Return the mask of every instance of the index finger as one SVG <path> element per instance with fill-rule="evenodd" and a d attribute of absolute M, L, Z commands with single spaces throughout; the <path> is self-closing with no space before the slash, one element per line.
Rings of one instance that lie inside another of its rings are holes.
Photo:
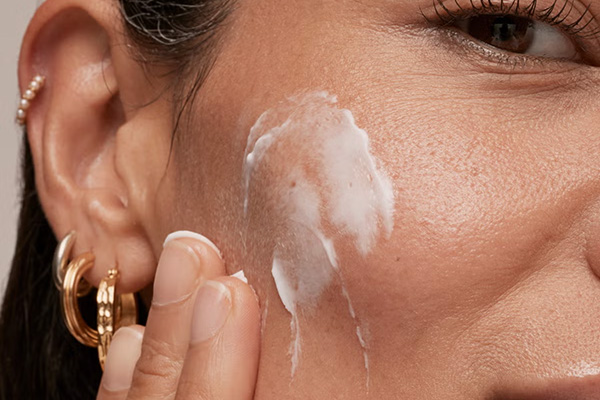
<path fill-rule="evenodd" d="M 225 267 L 217 248 L 207 239 L 200 235 L 186 232 L 172 235 L 166 240 L 156 273 L 153 298 L 142 345 L 141 355 L 133 375 L 132 385 L 127 398 L 132 400 L 141 399 L 174 399 L 180 374 L 188 347 L 193 308 L 196 290 L 205 280 L 225 275 Z"/>

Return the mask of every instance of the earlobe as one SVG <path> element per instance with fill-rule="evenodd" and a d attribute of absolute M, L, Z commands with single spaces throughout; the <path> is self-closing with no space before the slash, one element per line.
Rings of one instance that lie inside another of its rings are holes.
<path fill-rule="evenodd" d="M 35 73 L 46 75 L 46 85 L 28 111 L 27 128 L 36 174 L 36 184 L 44 212 L 58 239 L 73 230 L 77 231 L 78 237 L 73 254 L 94 251 L 97 265 L 85 276 L 95 287 L 111 268 L 119 267 L 121 278 L 119 292 L 138 291 L 151 282 L 155 266 L 155 257 L 138 212 L 130 207 L 132 185 L 124 178 L 117 165 L 118 132 L 127 123 L 111 49 L 117 30 L 110 25 L 116 11 L 107 9 L 106 2 L 75 0 L 48 0 L 40 9 L 33 20 L 24 41 L 19 71 L 22 89 Z"/>

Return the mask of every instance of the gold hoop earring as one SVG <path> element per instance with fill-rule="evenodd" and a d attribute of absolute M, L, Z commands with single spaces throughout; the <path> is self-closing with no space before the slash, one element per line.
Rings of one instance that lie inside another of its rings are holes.
<path fill-rule="evenodd" d="M 79 309 L 77 292 L 79 291 L 79 285 L 84 274 L 94 266 L 95 256 L 89 252 L 76 258 L 69 264 L 65 275 L 61 292 L 61 302 L 64 321 L 70 333 L 81 343 L 87 346 L 94 347 L 98 345 L 98 332 L 87 325 L 83 319 Z"/>
<path fill-rule="evenodd" d="M 98 352 L 100 363 L 103 370 L 105 360 L 112 340 L 112 336 L 119 327 L 131 325 L 137 323 L 137 306 L 134 294 L 124 294 L 116 297 L 116 285 L 119 274 L 116 269 L 111 269 L 107 277 L 102 280 L 98 288 L 97 299 L 98 311 L 97 316 Z"/>
<path fill-rule="evenodd" d="M 81 277 L 94 266 L 95 256 L 91 253 L 86 253 L 69 262 L 62 279 L 61 292 L 61 305 L 64 321 L 70 333 L 81 343 L 90 347 L 97 347 L 98 351 L 100 364 L 103 370 L 107 353 L 114 333 L 119 327 L 137 323 L 137 304 L 133 293 L 116 296 L 116 285 L 118 278 L 118 273 L 117 269 L 111 269 L 107 277 L 102 280 L 99 286 L 96 298 L 98 309 L 97 318 L 98 326 L 97 330 L 93 329 L 84 321 L 79 309 L 78 300 L 81 282 L 85 282 Z M 58 245 L 53 267 L 58 271 L 62 270 L 55 265 L 61 266 L 66 264 L 73 244 L 74 234 L 70 234 Z M 58 281 L 60 273 L 56 273 L 55 276 Z"/>

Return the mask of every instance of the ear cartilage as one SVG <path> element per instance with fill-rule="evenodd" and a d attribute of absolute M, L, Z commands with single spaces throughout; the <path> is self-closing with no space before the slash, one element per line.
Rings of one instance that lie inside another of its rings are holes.
<path fill-rule="evenodd" d="M 27 117 L 27 112 L 31 105 L 31 103 L 35 98 L 39 92 L 44 86 L 45 82 L 45 77 L 40 75 L 36 75 L 30 83 L 27 90 L 22 94 L 18 109 L 16 115 L 16 121 L 21 125 L 25 125 Z"/>

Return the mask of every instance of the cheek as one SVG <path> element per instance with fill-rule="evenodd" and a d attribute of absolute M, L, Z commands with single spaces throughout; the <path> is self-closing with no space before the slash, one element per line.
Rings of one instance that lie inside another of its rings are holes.
<path fill-rule="evenodd" d="M 374 249 L 378 241 L 391 235 L 393 227 L 394 196 L 391 182 L 370 152 L 369 138 L 366 132 L 358 128 L 350 111 L 336 108 L 336 98 L 320 92 L 289 98 L 286 102 L 262 115 L 249 134 L 243 169 L 245 237 L 248 250 L 255 247 L 253 240 L 259 232 L 269 232 L 271 257 L 264 265 L 270 265 L 270 271 L 263 271 L 260 275 L 271 275 L 280 298 L 292 319 L 292 333 L 295 342 L 299 342 L 300 328 L 305 322 L 299 315 L 316 310 L 326 290 L 337 292 L 333 297 L 337 303 L 346 304 L 345 318 L 355 321 L 351 330 L 356 336 L 356 344 L 364 347 L 366 360 L 366 345 L 361 325 L 344 280 L 345 270 L 358 266 L 356 260 L 365 260 Z M 300 357 L 299 350 L 293 347 L 293 374 Z M 319 314 L 328 308 L 318 307 Z"/>
<path fill-rule="evenodd" d="M 370 152 L 369 138 L 366 132 L 356 126 L 352 113 L 335 107 L 336 99 L 323 91 L 288 99 L 289 103 L 264 113 L 251 130 L 244 158 L 243 177 L 245 218 L 266 208 L 273 213 L 268 220 L 277 225 L 303 225 L 315 234 L 332 238 L 343 236 L 353 244 L 359 254 L 364 257 L 370 253 L 379 237 L 383 235 L 389 237 L 393 227 L 394 195 L 391 183 Z M 336 266 L 335 255 L 330 253 L 330 262 Z"/>
<path fill-rule="evenodd" d="M 474 343 L 506 330 L 506 320 L 522 329 L 531 329 L 531 319 L 537 312 L 527 307 L 511 308 L 502 303 L 502 299 L 514 300 L 513 289 L 532 279 L 533 287 L 547 283 L 542 281 L 550 269 L 549 264 L 557 255 L 549 252 L 570 235 L 574 235 L 573 222 L 590 199 L 583 176 L 569 166 L 575 163 L 566 154 L 583 154 L 570 150 L 574 145 L 556 140 L 557 128 L 547 127 L 543 135 L 535 134 L 541 128 L 515 122 L 510 129 L 495 124 L 492 117 L 479 119 L 475 127 L 462 112 L 456 124 L 432 115 L 430 121 L 413 121 L 408 124 L 412 133 L 406 136 L 401 127 L 396 130 L 403 140 L 391 139 L 374 131 L 376 154 L 384 161 L 396 188 L 396 225 L 391 239 L 381 243 L 369 260 L 373 273 L 352 269 L 346 274 L 350 292 L 363 294 L 354 303 L 370 317 L 373 343 L 383 344 L 372 355 L 393 364 L 394 354 L 429 343 L 436 354 L 422 353 L 424 358 L 438 359 L 441 346 L 455 346 L 442 351 L 460 361 L 455 339 L 481 318 L 487 318 L 487 331 L 471 332 Z M 546 291 L 534 290 L 546 308 L 554 308 L 556 293 L 575 289 L 574 280 L 567 286 L 554 282 L 555 288 Z M 580 282 L 585 272 L 575 248 L 561 249 L 569 257 L 554 265 L 578 270 Z M 557 153 L 557 149 L 564 149 L 565 159 L 558 159 Z M 539 343 L 551 342 L 549 337 L 541 337 Z M 512 132 L 529 133 L 515 137 Z M 368 126 L 378 126 L 372 120 Z M 580 168 L 587 166 L 583 159 Z"/>
<path fill-rule="evenodd" d="M 382 236 L 389 237 L 393 227 L 394 197 L 391 181 L 378 166 L 378 161 L 371 155 L 368 134 L 357 127 L 350 111 L 335 108 L 336 99 L 323 92 L 288 98 L 288 103 L 263 114 L 251 130 L 244 158 L 243 174 L 244 198 L 244 217 L 249 221 L 267 221 L 283 240 L 294 240 L 306 235 L 319 242 L 318 247 L 325 251 L 328 263 L 335 269 L 340 268 L 335 242 L 343 239 L 351 244 L 360 256 L 365 257 L 371 252 L 377 240 Z"/>

